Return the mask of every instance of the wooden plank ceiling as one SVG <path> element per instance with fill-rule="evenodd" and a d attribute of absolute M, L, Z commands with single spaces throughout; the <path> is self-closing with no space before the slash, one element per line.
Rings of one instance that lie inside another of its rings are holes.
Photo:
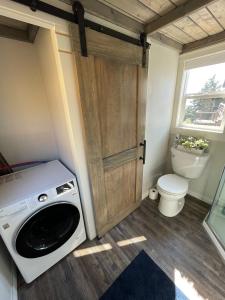
<path fill-rule="evenodd" d="M 162 37 L 163 36 L 172 41 L 179 46 L 183 48 L 183 52 L 188 51 L 225 40 L 225 0 L 151 0 L 79 0 L 84 5 L 85 11 L 103 18 L 132 31 L 139 32 L 143 30 L 151 35 Z M 67 3 L 71 3 L 73 1 L 67 0 L 60 0 Z"/>

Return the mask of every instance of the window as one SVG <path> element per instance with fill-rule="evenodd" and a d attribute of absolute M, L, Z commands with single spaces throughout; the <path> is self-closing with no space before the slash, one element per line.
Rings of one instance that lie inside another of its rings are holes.
<path fill-rule="evenodd" d="M 186 128 L 218 132 L 222 133 L 224 131 L 225 119 L 225 62 L 217 64 L 189 69 L 184 71 L 184 86 L 182 94 L 182 99 L 178 121 L 178 126 Z"/>

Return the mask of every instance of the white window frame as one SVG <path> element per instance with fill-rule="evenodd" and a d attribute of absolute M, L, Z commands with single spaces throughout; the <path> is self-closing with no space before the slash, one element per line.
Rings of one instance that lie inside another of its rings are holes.
<path fill-rule="evenodd" d="M 185 124 L 183 123 L 185 112 L 186 99 L 195 99 L 200 98 L 204 101 L 203 99 L 215 98 L 219 96 L 220 97 L 225 99 L 225 91 L 221 92 L 222 91 L 215 93 L 216 92 L 211 93 L 207 93 L 185 94 L 187 84 L 189 75 L 189 70 L 192 68 L 188 69 L 185 69 L 183 65 L 182 74 L 182 83 L 180 87 L 180 93 L 179 108 L 177 112 L 176 121 L 176 128 L 180 129 L 184 129 L 196 131 L 210 132 L 215 133 L 223 134 L 225 130 L 225 115 L 222 122 L 220 126 L 215 126 L 190 124 Z M 201 67 L 201 65 L 198 66 Z M 208 64 L 211 65 L 213 64 Z"/>

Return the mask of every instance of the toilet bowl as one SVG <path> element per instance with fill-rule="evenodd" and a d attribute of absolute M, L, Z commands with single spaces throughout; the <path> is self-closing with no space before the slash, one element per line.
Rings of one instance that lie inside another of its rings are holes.
<path fill-rule="evenodd" d="M 200 177 L 209 159 L 209 155 L 207 154 L 200 155 L 179 150 L 173 146 L 171 149 L 171 158 L 173 171 L 177 174 L 169 174 L 161 176 L 158 180 L 157 184 L 157 188 L 160 195 L 160 200 L 158 208 L 160 212 L 164 215 L 168 217 L 172 217 L 177 215 L 183 208 L 185 202 L 184 198 L 188 191 L 188 187 L 189 179 L 194 179 Z"/>
<path fill-rule="evenodd" d="M 159 206 L 158 207 L 160 212 L 164 215 L 168 217 L 173 217 L 177 215 L 182 209 L 185 201 L 184 198 L 187 193 L 188 189 L 188 181 L 184 178 L 175 174 L 168 174 L 159 178 L 159 179 L 157 183 L 157 188 L 161 197 L 160 198 Z"/>

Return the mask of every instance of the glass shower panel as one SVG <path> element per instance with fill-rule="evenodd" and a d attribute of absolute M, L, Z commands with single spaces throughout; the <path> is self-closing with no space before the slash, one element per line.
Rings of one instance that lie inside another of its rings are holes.
<path fill-rule="evenodd" d="M 225 249 L 225 169 L 224 169 L 218 188 L 214 199 L 213 204 L 206 221 L 208 225 L 220 243 L 223 248 Z"/>

